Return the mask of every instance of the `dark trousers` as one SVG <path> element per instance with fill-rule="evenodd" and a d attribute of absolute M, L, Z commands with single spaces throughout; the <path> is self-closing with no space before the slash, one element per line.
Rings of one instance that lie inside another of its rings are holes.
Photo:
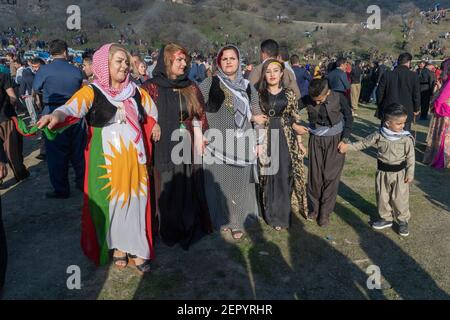
<path fill-rule="evenodd" d="M 58 134 L 55 140 L 51 141 L 45 138 L 46 153 L 50 180 L 55 192 L 62 195 L 70 195 L 70 186 L 68 177 L 69 163 L 71 164 L 75 172 L 77 186 L 83 187 L 85 165 L 84 162 L 84 151 L 87 139 L 86 128 L 83 122 L 79 122 L 79 123 L 72 125 L 60 134 Z"/>
<path fill-rule="evenodd" d="M 341 139 L 341 134 L 328 137 L 322 137 L 311 135 L 309 142 L 309 162 L 308 185 L 308 203 L 309 211 L 312 216 L 318 215 L 320 219 L 328 219 L 329 215 L 333 212 L 335 206 L 339 183 L 345 159 L 345 155 L 338 152 L 338 146 Z"/>
<path fill-rule="evenodd" d="M 407 131 L 411 131 L 412 126 L 412 122 L 410 121 L 411 122 L 406 122 L 405 125 L 404 130 Z"/>
<path fill-rule="evenodd" d="M 420 119 L 422 120 L 426 120 L 427 118 L 428 113 L 430 104 L 431 96 L 431 95 L 430 91 L 426 90 L 428 91 L 422 91 L 421 94 L 421 110 Z"/>
<path fill-rule="evenodd" d="M 7 261 L 7 246 L 4 227 L 2 218 L 1 197 L 0 199 L 0 297 L 1 299 L 4 284 L 6 271 Z"/>
<path fill-rule="evenodd" d="M 22 136 L 18 133 L 15 127 L 13 120 L 8 120 L 0 123 L 0 139 L 4 141 L 4 145 L 3 146 L 6 152 L 9 164 L 13 172 L 14 176 L 17 181 L 21 181 L 29 176 L 29 173 L 24 164 L 23 151 L 23 140 Z"/>

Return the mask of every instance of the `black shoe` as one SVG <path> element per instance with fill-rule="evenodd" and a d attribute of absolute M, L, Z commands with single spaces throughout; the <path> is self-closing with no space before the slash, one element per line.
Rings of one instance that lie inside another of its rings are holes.
<path fill-rule="evenodd" d="M 318 222 L 319 226 L 324 228 L 328 226 L 329 224 L 329 217 L 327 216 L 325 217 L 320 217 Z"/>
<path fill-rule="evenodd" d="M 372 224 L 372 228 L 377 230 L 381 230 L 387 228 L 392 227 L 393 223 L 392 221 L 387 221 L 383 219 L 380 220 L 373 223 Z"/>
<path fill-rule="evenodd" d="M 5 190 L 10 188 L 17 184 L 19 182 L 15 179 L 12 179 L 7 182 L 5 183 L 2 182 L 0 185 L 0 190 Z"/>
<path fill-rule="evenodd" d="M 407 222 L 400 222 L 398 223 L 399 229 L 399 235 L 403 236 L 405 237 L 409 235 L 408 224 Z"/>
<path fill-rule="evenodd" d="M 16 182 L 19 183 L 17 182 L 25 181 L 30 178 L 31 178 L 31 173 L 29 171 L 25 171 L 27 172 L 21 177 L 19 178 L 21 179 L 16 178 Z"/>
<path fill-rule="evenodd" d="M 36 159 L 38 159 L 44 161 L 46 160 L 46 155 L 40 154 L 37 156 L 36 155 Z"/>
<path fill-rule="evenodd" d="M 318 217 L 318 214 L 313 212 L 311 213 L 312 212 L 308 213 L 307 220 L 310 221 L 316 221 Z"/>
<path fill-rule="evenodd" d="M 70 197 L 70 195 L 62 194 L 54 192 L 47 192 L 45 195 L 46 198 L 49 199 L 66 199 Z"/>

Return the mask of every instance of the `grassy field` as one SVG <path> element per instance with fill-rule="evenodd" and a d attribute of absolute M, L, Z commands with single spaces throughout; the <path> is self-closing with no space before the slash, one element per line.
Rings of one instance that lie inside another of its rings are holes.
<path fill-rule="evenodd" d="M 258 219 L 248 227 L 246 237 L 235 243 L 228 234 L 215 233 L 204 238 L 187 252 L 178 247 L 169 248 L 157 241 L 153 272 L 140 278 L 132 267 L 119 271 L 112 266 L 97 268 L 83 256 L 79 244 L 82 196 L 78 191 L 68 200 L 44 200 L 44 193 L 50 188 L 46 165 L 34 158 L 37 153 L 37 140 L 25 141 L 26 163 L 34 174 L 31 179 L 2 192 L 2 197 L 9 249 L 9 264 L 5 294 L 5 299 L 222 299 L 450 299 L 450 196 L 450 172 L 431 169 L 421 164 L 428 122 L 417 124 L 417 161 L 416 180 L 411 189 L 411 211 L 410 236 L 402 239 L 394 230 L 388 229 L 378 232 L 371 229 L 368 222 L 377 215 L 375 200 L 374 177 L 376 165 L 374 150 L 348 154 L 339 192 L 338 201 L 329 227 L 324 229 L 299 217 L 292 217 L 292 227 L 287 231 L 277 232 Z M 363 137 L 377 129 L 373 106 L 362 106 L 354 126 L 354 139 Z M 82 290 L 67 290 L 67 268 L 70 264 L 81 267 Z M 367 290 L 367 268 L 373 264 L 380 268 L 382 279 L 380 290 Z"/>

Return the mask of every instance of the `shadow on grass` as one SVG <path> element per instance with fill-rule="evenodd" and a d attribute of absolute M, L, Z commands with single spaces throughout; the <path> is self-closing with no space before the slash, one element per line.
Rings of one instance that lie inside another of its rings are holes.
<path fill-rule="evenodd" d="M 335 211 L 340 218 L 356 231 L 360 239 L 360 246 L 366 253 L 372 263 L 380 267 L 382 275 L 402 299 L 450 299 L 449 295 L 439 287 L 430 275 L 411 257 L 390 239 L 386 237 L 383 233 L 374 231 L 367 223 L 362 221 L 352 210 L 338 203 L 337 202 Z M 360 211 L 373 219 L 377 212 L 377 208 L 343 183 L 341 183 L 339 195 Z"/>
<path fill-rule="evenodd" d="M 109 275 L 109 265 L 98 267 L 85 257 L 80 247 L 81 194 L 77 194 L 66 200 L 45 200 L 46 206 L 40 199 L 43 190 L 34 193 L 30 185 L 33 181 L 29 180 L 16 186 L 7 193 L 6 197 L 19 197 L 28 205 L 19 207 L 21 211 L 8 212 L 12 200 L 8 200 L 7 206 L 4 202 L 3 211 L 9 252 L 4 295 L 4 299 L 97 299 Z M 79 267 L 81 279 L 81 290 L 69 290 L 68 284 L 77 283 L 69 278 L 76 273 L 70 271 L 69 266 L 75 266 Z M 17 206 L 15 200 L 13 206 Z M 29 272 L 31 267 L 33 272 Z"/>
<path fill-rule="evenodd" d="M 304 222 L 293 215 L 292 220 L 292 227 L 287 231 L 281 231 L 269 230 L 274 240 L 269 240 L 263 230 L 262 220 L 247 231 L 252 242 L 252 247 L 249 251 L 249 273 L 253 279 L 255 298 L 260 299 L 366 299 L 384 299 L 383 293 L 365 289 L 368 276 L 349 259 L 337 250 L 327 241 L 304 230 Z M 285 253 L 289 258 L 285 258 L 282 253 L 283 237 L 286 242 Z"/>
<path fill-rule="evenodd" d="M 203 232 L 198 231 L 191 231 L 198 234 L 194 237 L 189 250 L 181 250 L 180 246 L 163 246 L 159 238 L 156 239 L 154 268 L 152 272 L 144 275 L 140 280 L 133 297 L 135 300 L 149 299 L 234 299 L 251 298 L 251 286 L 249 277 L 246 271 L 246 260 L 241 249 L 236 242 L 228 242 L 220 234 L 204 236 L 210 232 L 211 224 L 220 232 L 220 227 L 229 223 L 231 218 L 229 215 L 228 202 L 219 183 L 215 181 L 214 177 L 207 169 L 202 172 L 197 171 L 198 176 L 196 180 L 199 184 L 199 179 L 205 179 L 208 183 L 206 192 L 210 201 L 214 198 L 216 211 L 211 217 L 209 224 L 205 224 L 205 216 L 197 217 L 195 223 L 197 230 L 202 226 Z M 199 193 L 199 201 L 202 208 L 208 210 L 208 206 L 205 195 Z M 175 194 L 171 195 L 172 203 L 176 201 Z M 189 220 L 191 227 L 194 221 Z"/>

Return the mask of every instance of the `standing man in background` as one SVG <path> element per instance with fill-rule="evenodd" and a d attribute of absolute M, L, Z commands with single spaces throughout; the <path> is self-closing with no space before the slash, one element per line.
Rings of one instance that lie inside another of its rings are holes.
<path fill-rule="evenodd" d="M 384 108 L 394 103 L 401 104 L 406 108 L 408 115 L 404 129 L 406 131 L 410 131 L 412 123 L 416 115 L 419 115 L 421 106 L 420 87 L 420 83 L 418 74 L 410 70 L 411 66 L 412 56 L 410 53 L 402 53 L 398 59 L 398 67 L 392 71 L 386 71 L 383 75 L 380 81 L 377 92 L 377 100 L 378 104 L 377 115 L 380 120 L 384 118 L 383 112 Z"/>
<path fill-rule="evenodd" d="M 71 163 L 75 171 L 77 188 L 83 191 L 84 171 L 84 150 L 86 143 L 86 129 L 82 121 L 74 124 L 58 135 L 53 141 L 45 140 L 47 160 L 50 180 L 55 191 L 46 193 L 46 198 L 68 198 L 70 195 L 70 188 L 68 176 L 69 162 Z M 83 78 L 80 70 L 68 62 L 68 48 L 67 43 L 61 40 L 53 40 L 50 44 L 50 52 L 54 59 L 52 63 L 42 66 L 36 74 L 33 84 L 33 90 L 37 92 L 42 90 L 43 94 L 43 101 L 44 109 L 43 114 L 48 114 L 52 112 L 60 106 L 64 105 L 81 86 Z"/>
<path fill-rule="evenodd" d="M 362 76 L 361 61 L 357 60 L 354 65 L 350 74 L 351 86 L 351 103 L 353 114 L 353 116 L 357 116 L 356 112 L 358 108 L 359 104 L 359 100 L 361 92 L 361 84 Z"/>

